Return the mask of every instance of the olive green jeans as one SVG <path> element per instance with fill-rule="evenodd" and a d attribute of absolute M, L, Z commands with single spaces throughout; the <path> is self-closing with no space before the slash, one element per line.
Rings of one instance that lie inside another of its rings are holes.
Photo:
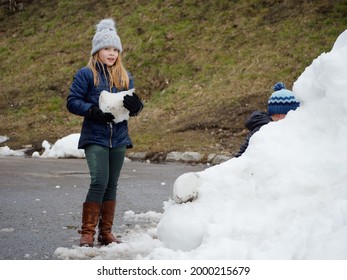
<path fill-rule="evenodd" d="M 90 173 L 91 181 L 89 190 L 86 197 L 86 201 L 91 202 L 96 202 L 101 203 L 104 201 L 116 200 L 117 187 L 118 183 L 118 179 L 124 162 L 126 146 L 116 147 L 118 148 L 110 148 L 98 145 L 90 144 L 85 149 L 85 153 Z"/>

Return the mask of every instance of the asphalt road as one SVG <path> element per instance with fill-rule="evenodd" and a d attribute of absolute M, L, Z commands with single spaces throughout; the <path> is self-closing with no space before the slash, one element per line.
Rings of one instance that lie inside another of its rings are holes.
<path fill-rule="evenodd" d="M 26 260 L 55 259 L 53 254 L 56 248 L 61 247 L 71 248 L 73 244 L 78 246 L 80 236 L 77 232 L 81 224 L 81 210 L 89 185 L 89 172 L 85 159 L 48 159 L 13 157 L 0 157 L 0 260 Z M 137 213 L 145 213 L 149 211 L 162 212 L 163 202 L 172 197 L 172 189 L 175 179 L 180 175 L 186 172 L 203 170 L 207 167 L 202 165 L 193 166 L 173 163 L 161 164 L 149 164 L 138 162 L 125 162 L 119 181 L 115 226 L 114 231 L 118 230 L 122 223 L 124 212 L 131 210 Z"/>

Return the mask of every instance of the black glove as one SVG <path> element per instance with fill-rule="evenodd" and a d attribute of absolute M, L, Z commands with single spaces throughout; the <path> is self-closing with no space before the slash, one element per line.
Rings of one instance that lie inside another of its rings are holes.
<path fill-rule="evenodd" d="M 105 113 L 97 106 L 95 105 L 91 107 L 89 113 L 90 119 L 92 119 L 94 121 L 101 123 L 105 123 L 112 122 L 115 117 L 114 117 L 112 113 Z"/>
<path fill-rule="evenodd" d="M 135 116 L 139 114 L 143 108 L 144 106 L 142 102 L 136 93 L 134 92 L 132 96 L 131 95 L 127 95 L 125 96 L 123 102 L 123 106 L 131 113 L 128 115 L 132 116 Z"/>

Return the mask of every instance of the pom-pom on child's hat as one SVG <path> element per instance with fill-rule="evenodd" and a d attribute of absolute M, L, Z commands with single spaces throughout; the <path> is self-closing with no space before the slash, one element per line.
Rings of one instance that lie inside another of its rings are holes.
<path fill-rule="evenodd" d="M 292 91 L 286 89 L 285 84 L 281 82 L 277 82 L 273 87 L 274 92 L 273 92 L 268 101 L 268 113 L 270 116 L 276 114 L 286 114 L 291 110 L 295 110 L 300 106 L 300 102 L 297 100 Z"/>
<path fill-rule="evenodd" d="M 115 26 L 115 21 L 112 19 L 102 19 L 96 26 L 96 32 L 93 38 L 92 43 L 92 48 L 91 55 L 93 55 L 98 51 L 101 49 L 109 47 L 115 48 L 119 50 L 119 52 L 122 52 L 122 45 Z"/>

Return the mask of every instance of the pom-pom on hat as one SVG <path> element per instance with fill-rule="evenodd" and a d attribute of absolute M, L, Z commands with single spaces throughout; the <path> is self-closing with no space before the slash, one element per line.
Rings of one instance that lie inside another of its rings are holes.
<path fill-rule="evenodd" d="M 92 48 L 91 55 L 93 55 L 98 51 L 104 48 L 109 47 L 115 48 L 119 50 L 119 52 L 122 52 L 122 46 L 121 41 L 118 35 L 117 36 L 117 31 L 115 25 L 115 21 L 112 19 L 102 19 L 96 26 L 96 32 L 93 38 L 92 43 Z"/>
<path fill-rule="evenodd" d="M 292 91 L 286 89 L 285 84 L 281 82 L 277 82 L 273 87 L 274 92 L 273 92 L 268 101 L 268 113 L 270 116 L 276 114 L 286 114 L 291 110 L 295 110 L 300 106 L 300 102 L 296 99 Z"/>

